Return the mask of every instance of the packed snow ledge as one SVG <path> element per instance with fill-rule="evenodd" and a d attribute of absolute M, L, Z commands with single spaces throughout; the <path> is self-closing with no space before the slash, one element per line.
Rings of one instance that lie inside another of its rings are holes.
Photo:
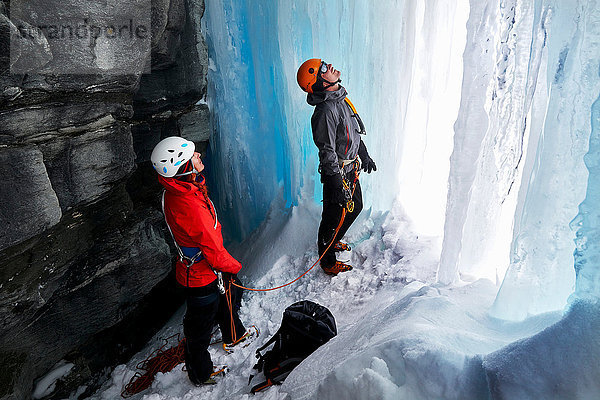
<path fill-rule="evenodd" d="M 216 386 L 194 387 L 180 367 L 166 374 L 159 374 L 151 387 L 132 398 L 148 400 L 185 399 L 460 399 L 577 399 L 599 398 L 600 315 L 597 305 L 578 302 L 564 318 L 561 312 L 539 315 L 518 323 L 495 320 L 487 315 L 498 289 L 494 283 L 484 280 L 452 286 L 435 285 L 440 243 L 439 238 L 416 237 L 399 206 L 394 206 L 389 213 L 368 215 L 367 209 L 345 237 L 353 248 L 350 258 L 355 270 L 332 278 L 316 267 L 297 283 L 274 292 L 245 294 L 240 314 L 247 327 L 255 323 L 262 335 L 249 346 L 228 355 L 217 344 L 210 349 L 214 364 L 227 364 L 232 371 Z M 259 232 L 246 243 L 244 250 L 236 252 L 251 276 L 242 276 L 243 282 L 252 287 L 271 287 L 294 279 L 317 260 L 315 238 L 320 215 L 320 206 L 312 203 L 293 208 L 290 215 L 270 216 Z M 254 351 L 278 329 L 283 311 L 289 305 L 304 298 L 328 307 L 336 318 L 338 335 L 301 363 L 281 386 L 275 386 L 255 395 L 249 394 L 248 378 L 256 361 Z M 94 399 L 116 399 L 135 371 L 135 365 L 160 345 L 160 339 L 182 331 L 183 308 L 148 346 L 126 365 L 121 365 L 114 370 L 110 381 L 95 395 Z"/>

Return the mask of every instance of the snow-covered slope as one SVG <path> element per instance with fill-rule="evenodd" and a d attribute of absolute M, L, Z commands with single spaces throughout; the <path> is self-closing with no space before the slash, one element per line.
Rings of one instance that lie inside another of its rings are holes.
<path fill-rule="evenodd" d="M 600 351 L 600 342 L 594 335 L 599 327 L 598 308 L 582 303 L 563 319 L 561 313 L 547 313 L 518 322 L 507 322 L 489 317 L 486 312 L 494 300 L 497 288 L 492 282 L 483 279 L 464 286 L 441 286 L 435 283 L 438 240 L 415 235 L 400 206 L 396 204 L 389 213 L 363 217 L 348 235 L 353 248 L 350 258 L 356 269 L 332 278 L 322 273 L 318 267 L 292 286 L 270 293 L 247 293 L 240 314 L 247 325 L 256 324 L 262 335 L 249 346 L 229 355 L 216 345 L 210 350 L 216 364 L 228 364 L 232 370 L 217 386 L 193 387 L 180 367 L 167 374 L 159 374 L 152 387 L 134 398 L 150 400 L 183 399 L 280 399 L 288 397 L 293 399 L 477 399 L 496 398 L 519 399 L 591 399 L 600 392 L 596 354 Z M 254 350 L 278 329 L 284 307 L 302 299 L 308 299 L 327 306 L 335 316 L 338 326 L 338 336 L 316 351 L 295 369 L 282 386 L 273 387 L 254 396 L 249 394 L 248 379 L 255 361 Z M 265 255 L 255 259 L 272 267 L 264 276 L 252 284 L 256 287 L 268 287 L 291 280 L 306 270 L 318 258 L 313 249 L 290 244 L 287 229 L 293 229 L 302 244 L 318 226 L 314 206 L 301 204 L 289 214 L 273 218 L 261 228 L 264 240 L 258 239 L 252 251 Z M 111 379 L 94 399 L 115 399 L 134 372 L 136 364 L 161 344 L 157 339 L 126 365 L 118 366 Z M 167 337 L 181 330 L 182 310 L 157 337 Z"/>

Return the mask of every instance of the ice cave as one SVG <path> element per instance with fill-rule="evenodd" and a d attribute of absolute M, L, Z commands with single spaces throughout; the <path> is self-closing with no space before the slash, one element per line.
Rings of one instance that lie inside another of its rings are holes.
<path fill-rule="evenodd" d="M 230 373 L 216 386 L 194 387 L 180 368 L 156 376 L 151 386 L 135 398 L 147 400 L 186 399 L 490 399 L 599 399 L 600 395 L 600 167 L 600 2 L 593 0 L 264 0 L 204 0 L 204 14 L 195 1 L 186 0 L 187 23 L 194 21 L 197 37 L 181 29 L 181 60 L 205 38 L 207 51 L 207 92 L 186 107 L 206 111 L 210 138 L 205 161 L 208 184 L 231 252 L 244 265 L 240 277 L 251 287 L 268 287 L 293 280 L 317 260 L 316 237 L 321 211 L 322 189 L 318 171 L 319 160 L 311 132 L 311 107 L 296 82 L 296 71 L 305 59 L 320 58 L 340 69 L 342 83 L 365 124 L 367 134 L 362 138 L 378 168 L 371 174 L 360 174 L 365 208 L 345 237 L 352 246 L 352 271 L 329 278 L 316 268 L 294 285 L 268 293 L 246 293 L 240 311 L 242 319 L 259 327 L 262 335 L 252 345 L 230 355 L 211 347 L 213 360 L 230 366 Z M 308 298 L 329 308 L 337 319 L 338 335 L 303 361 L 282 384 L 252 396 L 247 381 L 255 361 L 254 351 L 277 331 L 286 305 Z M 177 103 L 176 95 L 146 101 L 137 94 L 133 101 L 133 146 L 138 162 L 148 159 L 149 148 L 165 135 L 171 116 L 160 109 L 163 100 Z M 161 344 L 161 339 L 180 332 L 183 309 L 179 307 L 137 354 L 113 367 L 90 399 L 116 399 L 136 371 L 136 365 Z M 72 364 L 58 363 L 34 384 L 34 398 L 46 398 Z M 176 88 L 200 78 L 190 72 L 161 80 Z M 49 144 L 42 150 L 52 188 L 63 182 L 47 163 Z M 78 224 L 59 194 L 58 201 L 66 222 Z M 168 253 L 166 242 L 148 233 L 156 248 Z M 174 121 L 182 135 L 195 127 Z M 155 90 L 141 79 L 145 97 Z M 38 304 L 46 301 L 42 284 Z M 128 183 L 129 192 L 139 187 Z"/>

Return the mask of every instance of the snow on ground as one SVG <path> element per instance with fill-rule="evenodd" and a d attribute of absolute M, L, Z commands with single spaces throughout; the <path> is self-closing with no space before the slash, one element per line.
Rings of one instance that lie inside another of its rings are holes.
<path fill-rule="evenodd" d="M 214 364 L 227 364 L 232 371 L 216 386 L 194 387 L 179 366 L 168 374 L 159 374 L 151 387 L 132 398 L 145 400 L 188 399 L 368 399 L 489 399 L 485 367 L 501 376 L 507 359 L 501 351 L 486 360 L 487 355 L 523 338 L 532 336 L 559 320 L 562 313 L 551 313 L 532 318 L 520 323 L 509 323 L 490 318 L 487 314 L 498 288 L 487 280 L 449 287 L 434 284 L 439 254 L 439 239 L 415 236 L 400 207 L 396 205 L 389 213 L 368 215 L 368 210 L 355 223 L 346 238 L 353 248 L 350 258 L 355 270 L 332 278 L 316 267 L 295 284 L 276 291 L 261 293 L 246 293 L 240 314 L 247 327 L 255 323 L 262 335 L 250 345 L 228 355 L 216 344 L 210 350 Z M 274 286 L 294 279 L 317 260 L 315 240 L 321 208 L 314 204 L 304 204 L 293 209 L 290 215 L 271 215 L 263 226 L 237 254 L 248 270 L 261 272 L 241 278 L 248 286 L 261 288 Z M 283 311 L 289 305 L 304 298 L 329 307 L 336 319 L 339 335 L 315 352 L 293 371 L 283 385 L 270 388 L 254 396 L 249 394 L 248 379 L 255 361 L 255 350 L 279 328 Z M 93 399 L 116 399 L 135 371 L 135 365 L 161 344 L 158 339 L 182 331 L 181 323 L 184 310 L 180 310 L 148 346 L 126 365 L 120 365 L 113 372 L 111 378 Z"/>
<path fill-rule="evenodd" d="M 36 385 L 32 394 L 32 399 L 40 399 L 52 393 L 56 386 L 56 382 L 60 379 L 65 376 L 70 372 L 74 365 L 63 360 L 61 360 L 54 366 L 50 372 L 46 374 L 43 378 L 38 381 Z"/>

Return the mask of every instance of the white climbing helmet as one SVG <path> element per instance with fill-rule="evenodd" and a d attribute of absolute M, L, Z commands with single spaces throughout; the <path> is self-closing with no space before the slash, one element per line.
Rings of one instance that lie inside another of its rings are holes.
<path fill-rule="evenodd" d="M 195 150 L 195 144 L 181 137 L 172 136 L 161 140 L 154 148 L 151 155 L 151 161 L 156 171 L 161 175 L 165 177 L 174 177 L 180 167 L 192 158 Z"/>

